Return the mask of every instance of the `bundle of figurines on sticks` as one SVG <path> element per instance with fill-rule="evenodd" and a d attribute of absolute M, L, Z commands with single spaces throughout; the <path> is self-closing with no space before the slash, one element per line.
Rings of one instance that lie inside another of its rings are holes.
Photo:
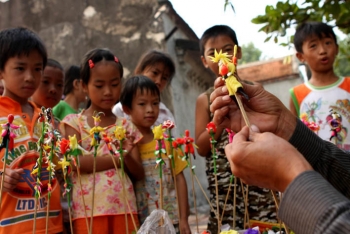
<path fill-rule="evenodd" d="M 60 132 L 55 127 L 54 118 L 51 109 L 42 107 L 37 121 L 40 123 L 41 130 L 36 149 L 39 155 L 33 168 L 31 174 L 35 180 L 33 186 L 34 190 L 35 206 L 33 228 L 33 234 L 36 233 L 36 220 L 43 217 L 43 213 L 38 214 L 39 201 L 42 196 L 46 196 L 47 209 L 45 217 L 46 219 L 46 233 L 49 233 L 50 199 L 53 187 L 52 182 L 56 175 L 55 170 L 62 170 L 64 185 L 64 191 L 62 195 L 67 198 L 70 227 L 70 233 L 74 233 L 72 225 L 72 194 L 73 184 L 70 177 L 73 167 L 75 167 L 78 175 L 79 187 L 82 188 L 80 175 L 79 156 L 92 150 L 94 155 L 93 172 L 94 182 L 95 184 L 96 160 L 97 150 L 100 144 L 101 140 L 106 143 L 113 159 L 114 166 L 116 167 L 117 175 L 122 183 L 122 188 L 125 198 L 127 193 L 124 182 L 125 182 L 124 161 L 123 154 L 125 153 L 123 149 L 123 143 L 126 138 L 126 130 L 121 126 L 115 126 L 114 135 L 110 136 L 104 133 L 104 128 L 99 126 L 101 113 L 98 113 L 93 116 L 95 126 L 91 129 L 89 137 L 91 137 L 90 149 L 83 149 L 78 143 L 76 136 L 69 136 L 68 139 L 62 138 Z M 16 137 L 13 131 L 20 127 L 12 123 L 14 119 L 14 115 L 9 115 L 7 124 L 2 124 L 2 141 L 0 145 L 0 150 L 5 149 L 4 159 L 6 163 L 9 153 L 13 150 L 13 144 Z M 88 233 L 91 234 L 93 229 L 93 209 L 91 209 L 91 213 L 88 217 L 83 193 L 81 193 L 81 198 L 78 197 L 74 199 L 82 199 L 84 207 L 85 217 Z M 0 210 L 1 206 L 4 180 L 6 173 L 6 164 L 5 162 L 2 172 L 0 198 Z M 132 212 L 128 202 L 124 200 L 124 206 L 129 210 L 125 210 L 125 215 L 133 213 Z M 135 230 L 137 230 L 137 225 L 133 215 L 131 215 L 133 225 Z M 116 160 L 120 160 L 121 174 L 117 166 Z M 95 199 L 93 195 L 92 204 L 93 207 Z M 48 179 L 47 184 L 41 181 Z"/>

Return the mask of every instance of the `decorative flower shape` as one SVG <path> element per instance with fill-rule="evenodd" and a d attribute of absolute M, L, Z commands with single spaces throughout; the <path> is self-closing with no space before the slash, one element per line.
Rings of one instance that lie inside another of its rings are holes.
<path fill-rule="evenodd" d="M 124 127 L 120 126 L 116 126 L 116 128 L 114 132 L 115 138 L 120 141 L 124 140 L 126 136 L 126 129 Z"/>
<path fill-rule="evenodd" d="M 215 134 L 216 132 L 216 126 L 213 122 L 209 122 L 206 127 L 206 131 L 207 130 L 209 134 Z"/>
<path fill-rule="evenodd" d="M 153 131 L 155 141 L 156 140 L 162 140 L 164 138 L 163 134 L 165 130 L 165 129 L 162 128 L 162 124 L 159 125 L 154 127 L 152 131 Z"/>
<path fill-rule="evenodd" d="M 173 129 L 175 127 L 175 123 L 174 122 L 170 120 L 165 120 L 167 121 L 164 121 L 162 128 L 167 129 Z"/>

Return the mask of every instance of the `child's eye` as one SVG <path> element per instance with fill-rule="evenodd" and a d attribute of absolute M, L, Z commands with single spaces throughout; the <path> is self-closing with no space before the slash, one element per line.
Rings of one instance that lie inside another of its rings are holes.
<path fill-rule="evenodd" d="M 311 43 L 310 48 L 312 48 L 316 47 L 316 44 L 312 44 Z"/>
<path fill-rule="evenodd" d="M 16 67 L 15 69 L 19 71 L 23 71 L 24 69 L 24 67 Z"/>
<path fill-rule="evenodd" d="M 144 103 L 138 103 L 138 105 L 143 106 L 146 104 Z"/>
<path fill-rule="evenodd" d="M 49 84 L 49 81 L 45 80 L 43 80 L 42 83 L 47 84 Z"/>
<path fill-rule="evenodd" d="M 151 72 L 155 75 L 158 75 L 158 72 L 156 71 Z"/>
<path fill-rule="evenodd" d="M 158 106 L 159 104 L 159 102 L 154 102 L 153 105 Z"/>
<path fill-rule="evenodd" d="M 168 81 L 168 77 L 162 77 L 163 80 Z"/>
<path fill-rule="evenodd" d="M 102 88 L 102 85 L 96 85 L 94 86 L 98 89 Z"/>
<path fill-rule="evenodd" d="M 119 83 L 115 84 L 112 84 L 113 87 L 115 87 L 119 86 Z"/>
<path fill-rule="evenodd" d="M 41 66 L 40 68 L 35 68 L 35 71 L 39 72 L 43 71 L 42 70 Z"/>

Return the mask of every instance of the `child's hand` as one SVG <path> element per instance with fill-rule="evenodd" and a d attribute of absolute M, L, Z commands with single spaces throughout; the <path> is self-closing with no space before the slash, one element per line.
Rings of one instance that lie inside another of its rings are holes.
<path fill-rule="evenodd" d="M 5 175 L 3 187 L 3 191 L 8 192 L 12 191 L 16 186 L 21 178 L 22 178 L 22 173 L 23 175 L 24 171 L 22 168 L 16 169 L 11 169 L 7 168 L 5 173 L 6 173 Z M 2 176 L 4 176 L 3 174 Z"/>
<path fill-rule="evenodd" d="M 134 137 L 128 137 L 123 141 L 123 145 L 122 146 L 124 151 L 126 151 L 125 154 L 125 155 L 129 153 L 134 148 L 135 144 L 133 143 L 134 141 Z M 113 144 L 115 145 L 116 149 L 119 149 L 120 148 L 120 144 L 119 141 L 114 141 Z"/>
<path fill-rule="evenodd" d="M 180 223 L 179 227 L 180 231 L 181 234 L 191 234 L 191 230 L 189 224 L 188 225 L 188 220 L 181 220 Z"/>

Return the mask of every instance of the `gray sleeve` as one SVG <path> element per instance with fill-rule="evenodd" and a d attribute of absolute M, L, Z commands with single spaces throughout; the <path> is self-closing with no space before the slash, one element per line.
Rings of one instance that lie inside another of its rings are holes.
<path fill-rule="evenodd" d="M 299 119 L 297 122 L 297 126 L 289 142 L 298 149 L 298 150 L 306 159 L 314 169 L 316 171 L 319 173 L 331 184 L 340 192 L 347 197 L 350 198 L 350 188 L 349 184 L 350 178 L 350 153 L 342 150 L 337 147 L 333 144 L 329 142 L 325 141 L 320 138 L 303 124 Z"/>
<path fill-rule="evenodd" d="M 350 233 L 350 201 L 331 186 L 321 175 L 314 171 L 308 171 L 299 175 L 287 188 L 282 199 L 278 215 L 295 233 L 302 234 L 308 234 L 312 233 L 319 234 Z"/>

